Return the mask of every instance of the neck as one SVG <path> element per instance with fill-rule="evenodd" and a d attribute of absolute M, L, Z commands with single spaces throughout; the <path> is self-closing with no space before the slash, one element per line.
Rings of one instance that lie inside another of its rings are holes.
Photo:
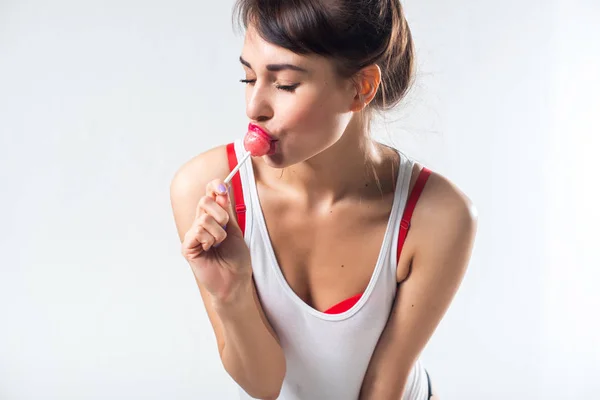
<path fill-rule="evenodd" d="M 364 130 L 354 128 L 349 125 L 348 129 L 336 143 L 317 155 L 305 161 L 284 169 L 283 171 L 270 168 L 261 168 L 262 181 L 274 186 L 303 203 L 309 208 L 329 208 L 342 199 L 361 199 L 372 194 L 379 193 L 377 174 L 379 178 L 390 178 L 386 168 L 383 164 L 389 160 L 389 155 L 384 154 L 383 147 L 370 139 Z"/>

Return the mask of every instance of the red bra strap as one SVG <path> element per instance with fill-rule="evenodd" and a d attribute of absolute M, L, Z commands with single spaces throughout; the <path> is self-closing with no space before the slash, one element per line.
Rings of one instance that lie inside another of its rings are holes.
<path fill-rule="evenodd" d="M 239 170 L 234 176 L 231 181 L 231 185 L 233 189 L 234 200 L 238 223 L 240 227 L 243 235 L 245 231 L 245 226 L 246 218 L 245 214 L 246 210 L 246 207 L 244 203 L 243 193 L 240 176 Z M 234 143 L 229 143 L 227 146 L 227 152 L 230 170 L 230 171 L 234 169 L 237 165 L 237 159 L 235 150 Z"/>
<path fill-rule="evenodd" d="M 423 167 L 413 188 L 404 210 L 404 213 L 400 225 L 400 230 L 398 239 L 397 256 L 397 264 L 399 261 L 402 249 L 410 227 L 412 215 L 418 200 L 428 179 L 432 171 L 425 167 Z"/>

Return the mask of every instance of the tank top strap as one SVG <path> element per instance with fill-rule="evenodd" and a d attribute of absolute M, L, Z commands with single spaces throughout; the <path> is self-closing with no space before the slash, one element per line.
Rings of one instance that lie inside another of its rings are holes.
<path fill-rule="evenodd" d="M 234 204 L 238 223 L 243 234 L 245 233 L 246 215 L 246 205 L 245 207 L 243 192 L 240 175 L 240 171 L 238 171 L 231 180 L 231 186 L 233 190 L 233 197 L 234 195 L 233 204 Z M 233 142 L 226 145 L 230 171 L 234 169 L 238 162 L 235 149 L 235 145 Z"/>
<path fill-rule="evenodd" d="M 410 229 L 412 215 L 421 194 L 428 179 L 432 171 L 425 167 L 423 167 L 420 172 L 416 182 L 409 196 L 400 225 L 400 230 L 398 238 L 397 257 L 396 264 L 399 262 L 402 248 L 408 233 L 409 227 Z"/>
<path fill-rule="evenodd" d="M 403 246 L 410 228 L 412 215 L 426 183 L 432 171 L 426 167 L 422 167 L 417 180 L 410 194 L 401 220 L 397 248 L 397 258 L 396 263 L 399 262 L 400 257 Z M 234 176 L 231 182 L 231 186 L 233 190 L 235 209 L 238 222 L 243 234 L 245 232 L 246 210 L 239 170 Z M 234 143 L 227 144 L 227 152 L 230 170 L 233 170 L 237 164 L 237 158 L 235 150 Z"/>

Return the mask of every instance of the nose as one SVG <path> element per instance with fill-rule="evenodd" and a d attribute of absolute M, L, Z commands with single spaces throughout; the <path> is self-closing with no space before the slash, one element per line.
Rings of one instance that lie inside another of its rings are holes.
<path fill-rule="evenodd" d="M 246 113 L 248 118 L 253 121 L 262 122 L 271 119 L 273 116 L 273 109 L 269 97 L 269 88 L 255 83 L 255 85 L 248 88 L 246 98 Z"/>

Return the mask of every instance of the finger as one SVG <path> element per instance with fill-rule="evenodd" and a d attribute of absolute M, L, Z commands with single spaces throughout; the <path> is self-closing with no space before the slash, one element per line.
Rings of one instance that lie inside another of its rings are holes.
<path fill-rule="evenodd" d="M 216 197 L 215 202 L 224 210 L 228 213 L 229 219 L 230 221 L 232 218 L 232 216 L 235 216 L 235 212 L 233 209 L 229 196 L 222 196 L 220 195 Z"/>
<path fill-rule="evenodd" d="M 218 196 L 227 196 L 228 194 L 228 188 L 221 179 L 215 179 L 207 184 L 206 190 L 206 194 L 211 197 L 215 198 Z"/>
<path fill-rule="evenodd" d="M 212 236 L 213 240 L 211 246 L 217 245 L 223 242 L 226 238 L 227 234 L 223 226 L 218 222 L 211 216 L 207 214 L 203 214 L 198 220 L 199 225 L 208 233 Z"/>
<path fill-rule="evenodd" d="M 209 251 L 213 244 L 214 244 L 215 240 L 214 236 L 209 232 L 206 229 L 202 224 L 201 221 L 204 218 L 201 216 L 195 224 L 194 234 L 194 238 L 196 242 L 200 245 L 204 251 Z"/>
<path fill-rule="evenodd" d="M 234 211 L 229 191 L 229 187 L 224 184 L 222 180 L 216 179 L 207 184 L 207 195 L 213 198 L 229 215 L 229 219 L 228 223 L 233 223 L 237 226 L 236 212 Z M 222 193 L 224 188 L 226 192 Z"/>
<path fill-rule="evenodd" d="M 207 184 L 206 189 L 206 195 L 214 199 L 221 196 L 228 197 L 228 190 L 226 186 L 221 179 L 215 179 Z M 195 218 L 197 218 L 201 215 L 203 211 L 200 202 L 202 200 L 201 198 L 197 205 L 196 210 Z M 224 188 L 224 193 L 221 192 Z"/>
<path fill-rule="evenodd" d="M 208 251 L 214 242 L 214 237 L 203 228 L 200 224 L 195 222 L 194 224 L 186 234 L 184 241 L 182 244 L 182 255 L 187 258 L 198 256 L 203 251 Z"/>
<path fill-rule="evenodd" d="M 228 222 L 230 217 L 228 212 L 216 201 L 211 197 L 207 196 L 203 196 L 199 202 L 200 207 L 204 213 L 209 215 L 221 226 L 225 226 Z"/>

